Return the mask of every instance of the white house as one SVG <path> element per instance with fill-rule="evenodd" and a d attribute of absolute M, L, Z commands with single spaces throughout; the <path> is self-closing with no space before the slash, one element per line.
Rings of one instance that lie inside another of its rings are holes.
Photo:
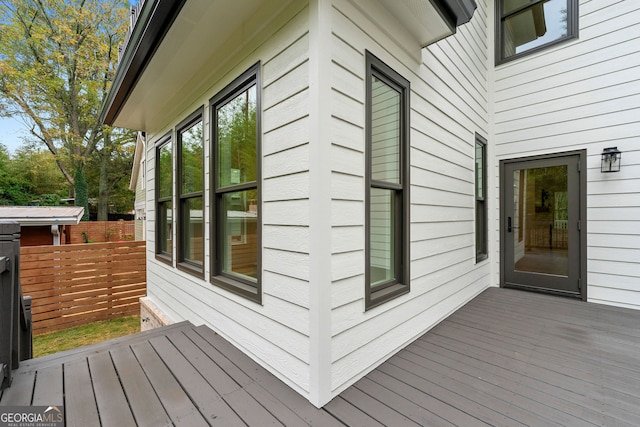
<path fill-rule="evenodd" d="M 147 132 L 146 183 L 148 294 L 144 306 L 162 322 L 185 320 L 209 326 L 319 407 L 489 286 L 509 286 L 640 309 L 640 3 L 635 1 L 579 0 L 352 0 L 270 1 L 147 0 L 139 9 L 103 112 L 105 123 Z"/>
<path fill-rule="evenodd" d="M 129 189 L 135 192 L 134 206 L 135 234 L 135 240 L 146 240 L 146 154 L 145 137 L 143 132 L 137 132 L 136 144 L 132 169 L 130 180 Z"/>

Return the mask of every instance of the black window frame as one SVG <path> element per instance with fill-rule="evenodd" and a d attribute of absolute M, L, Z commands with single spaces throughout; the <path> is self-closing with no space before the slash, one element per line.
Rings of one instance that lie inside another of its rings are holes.
<path fill-rule="evenodd" d="M 257 62 L 210 99 L 209 103 L 210 133 L 211 137 L 210 200 L 211 207 L 210 214 L 210 249 L 211 253 L 210 266 L 210 280 L 212 284 L 256 303 L 262 304 L 262 200 L 261 163 L 262 156 L 261 139 L 261 91 L 262 87 L 261 74 L 261 63 Z M 255 181 L 229 185 L 220 188 L 219 184 L 218 161 L 218 141 L 217 114 L 218 106 L 224 105 L 230 100 L 255 85 L 256 91 L 256 177 Z M 217 218 L 223 218 L 222 211 L 223 204 L 221 200 L 225 194 L 256 189 L 257 197 L 256 243 L 257 247 L 256 272 L 256 281 L 252 282 L 222 271 L 223 237 L 223 225 Z"/>
<path fill-rule="evenodd" d="M 162 249 L 162 240 L 165 232 L 161 230 L 161 221 L 162 205 L 166 203 L 170 203 L 172 214 L 172 224 L 175 217 L 174 212 L 175 205 L 174 200 L 174 178 L 173 170 L 174 166 L 173 162 L 174 156 L 173 157 L 174 150 L 173 141 L 171 132 L 167 132 L 155 145 L 155 207 L 156 211 L 155 234 L 156 243 L 155 248 L 155 258 L 160 261 L 173 266 L 173 252 L 175 245 L 173 238 L 171 252 L 164 252 Z M 167 144 L 171 150 L 171 195 L 168 197 L 160 197 L 160 152 Z M 173 234 L 174 227 L 172 225 L 171 229 Z"/>
<path fill-rule="evenodd" d="M 204 269 L 205 259 L 204 255 L 205 241 L 204 229 L 205 209 L 205 202 L 204 197 L 205 191 L 204 184 L 205 180 L 204 159 L 204 108 L 200 107 L 176 126 L 176 147 L 177 154 L 176 159 L 177 163 L 176 168 L 176 214 L 177 226 L 176 230 L 177 234 L 176 238 L 177 242 L 177 266 L 179 270 L 186 272 L 200 278 L 204 278 Z M 202 128 L 202 190 L 186 193 L 182 193 L 182 132 L 190 128 L 200 121 Z M 185 230 L 186 224 L 184 221 L 185 215 L 183 211 L 183 206 L 190 200 L 200 197 L 202 200 L 202 213 L 203 241 L 202 246 L 203 260 L 201 264 L 185 258 L 185 240 L 184 238 L 187 234 Z"/>
<path fill-rule="evenodd" d="M 410 82 L 374 55 L 368 49 L 365 53 L 366 69 L 365 135 L 366 140 L 365 183 L 365 310 L 371 309 L 400 296 L 410 292 L 410 156 Z M 372 85 L 374 76 L 395 90 L 400 94 L 400 129 L 399 184 L 372 179 Z M 395 204 L 393 208 L 394 228 L 394 260 L 395 278 L 372 289 L 371 277 L 371 188 L 393 191 Z"/>
<path fill-rule="evenodd" d="M 488 245 L 487 192 L 487 140 L 476 132 L 475 136 L 474 155 L 475 160 L 474 164 L 475 174 L 475 218 L 476 248 L 476 262 L 482 261 L 488 258 Z M 479 172 L 477 167 L 478 163 L 477 152 L 479 146 L 481 150 L 482 160 L 482 165 L 481 178 Z M 479 188 L 478 183 L 480 178 L 483 185 Z"/>
<path fill-rule="evenodd" d="M 578 38 L 579 28 L 578 22 L 579 20 L 579 0 L 567 0 L 567 34 L 560 38 L 513 55 L 505 57 L 503 47 L 504 41 L 503 26 L 503 22 L 510 17 L 522 12 L 527 9 L 541 5 L 547 0 L 534 0 L 530 3 L 503 14 L 503 10 L 504 0 L 497 0 L 495 10 L 495 64 L 500 65 L 535 53 L 549 48 L 566 41 Z"/>

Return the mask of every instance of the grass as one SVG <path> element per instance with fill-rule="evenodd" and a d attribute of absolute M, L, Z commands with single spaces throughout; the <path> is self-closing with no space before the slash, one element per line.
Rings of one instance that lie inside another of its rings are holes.
<path fill-rule="evenodd" d="M 37 335 L 33 337 L 33 357 L 35 358 L 62 351 L 86 345 L 92 344 L 135 333 L 140 331 L 140 316 L 126 317 L 96 322 L 58 331 Z"/>

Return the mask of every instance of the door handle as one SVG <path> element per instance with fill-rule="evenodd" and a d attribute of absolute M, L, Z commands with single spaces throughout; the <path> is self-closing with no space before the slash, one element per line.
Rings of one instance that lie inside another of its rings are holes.
<path fill-rule="evenodd" d="M 512 231 L 512 218 L 510 217 L 508 217 L 507 222 L 507 230 L 510 234 Z"/>

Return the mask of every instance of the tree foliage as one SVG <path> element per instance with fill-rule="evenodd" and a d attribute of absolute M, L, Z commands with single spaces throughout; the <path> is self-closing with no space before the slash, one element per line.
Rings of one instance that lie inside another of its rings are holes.
<path fill-rule="evenodd" d="M 68 182 L 74 186 L 76 176 L 83 173 L 84 167 L 110 130 L 99 122 L 100 108 L 115 72 L 118 46 L 123 40 L 128 23 L 128 2 L 124 0 L 0 0 L 0 114 L 20 117 L 29 124 L 31 135 L 50 151 L 58 167 Z"/>
<path fill-rule="evenodd" d="M 0 205 L 26 205 L 31 197 L 28 182 L 24 178 L 15 174 L 8 151 L 4 145 L 0 144 Z"/>
<path fill-rule="evenodd" d="M 84 208 L 84 212 L 83 214 L 82 221 L 86 221 L 89 220 L 88 189 L 87 185 L 82 168 L 83 167 L 78 166 L 75 173 L 76 202 L 76 206 L 80 206 Z"/>

